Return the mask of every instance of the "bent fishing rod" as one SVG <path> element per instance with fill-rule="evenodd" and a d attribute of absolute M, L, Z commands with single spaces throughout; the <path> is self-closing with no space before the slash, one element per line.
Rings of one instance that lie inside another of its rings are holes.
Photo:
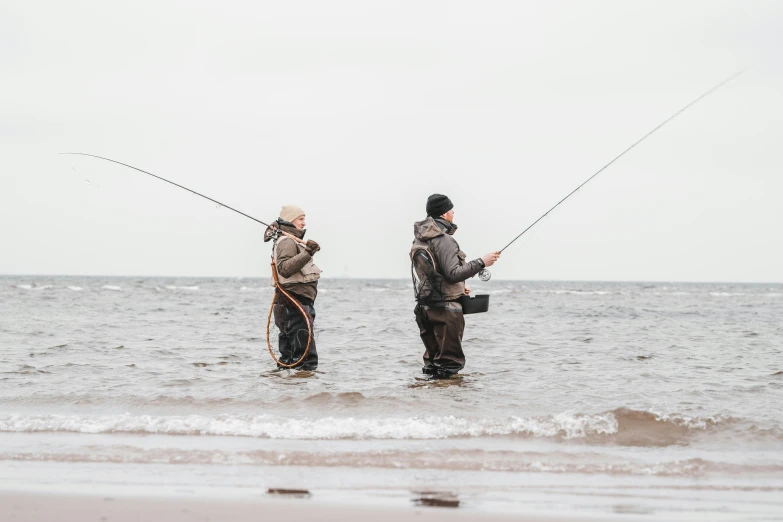
<path fill-rule="evenodd" d="M 512 244 L 566 200 L 594 178 L 635 147 L 663 126 L 712 93 L 721 87 L 727 84 L 745 72 L 745 70 L 741 70 L 725 79 L 686 105 L 643 136 L 596 172 L 542 215 L 497 253 L 501 253 Z"/>
<path fill-rule="evenodd" d="M 268 224 L 256 218 L 198 192 L 147 171 L 138 168 L 131 165 L 108 158 L 86 153 L 72 152 L 58 153 L 62 155 L 77 155 L 86 156 L 103 160 L 121 165 L 146 174 L 190 192 L 235 212 L 254 221 L 272 229 L 277 233 L 290 237 L 301 244 L 305 244 L 305 242 L 294 236 Z"/>

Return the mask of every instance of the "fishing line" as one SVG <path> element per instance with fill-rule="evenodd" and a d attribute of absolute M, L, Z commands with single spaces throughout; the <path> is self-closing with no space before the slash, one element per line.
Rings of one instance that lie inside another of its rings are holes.
<path fill-rule="evenodd" d="M 121 165 L 146 174 L 185 190 L 215 203 L 222 207 L 224 207 L 265 226 L 270 227 L 270 225 L 256 218 L 227 205 L 205 195 L 188 188 L 164 178 L 139 168 L 111 159 L 91 154 L 74 152 L 70 152 L 66 153 L 59 153 L 63 155 L 79 155 L 91 157 L 107 161 Z"/>
<path fill-rule="evenodd" d="M 746 71 L 742 70 L 728 77 L 686 105 L 646 134 L 605 165 L 567 195 L 524 230 L 503 248 L 498 252 L 501 253 L 545 217 L 577 191 L 610 166 L 616 161 L 652 134 L 669 122 L 707 96 L 736 78 Z"/>

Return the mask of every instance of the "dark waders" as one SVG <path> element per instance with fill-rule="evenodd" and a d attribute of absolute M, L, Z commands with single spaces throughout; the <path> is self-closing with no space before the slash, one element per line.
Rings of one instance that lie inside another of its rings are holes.
<path fill-rule="evenodd" d="M 448 308 L 435 308 L 418 305 L 415 309 L 416 320 L 420 330 L 420 336 L 425 346 L 423 373 L 432 375 L 437 378 L 448 378 L 462 370 L 465 364 L 465 358 L 462 348 L 462 339 L 464 331 L 464 316 L 461 310 L 456 310 Z"/>
<path fill-rule="evenodd" d="M 274 314 L 275 326 L 279 329 L 278 344 L 280 355 L 280 362 L 284 364 L 292 364 L 302 356 L 307 346 L 309 333 L 308 328 L 308 320 L 312 330 L 316 314 L 312 303 L 303 299 L 298 300 L 309 317 L 305 318 L 299 310 L 285 296 L 279 295 L 280 299 L 274 305 Z M 318 363 L 318 358 L 316 347 L 315 338 L 313 337 L 307 357 L 296 369 L 305 370 L 316 370 Z"/>

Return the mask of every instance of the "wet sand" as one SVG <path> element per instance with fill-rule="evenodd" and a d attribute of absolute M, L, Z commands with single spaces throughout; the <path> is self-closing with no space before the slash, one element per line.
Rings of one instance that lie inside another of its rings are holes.
<path fill-rule="evenodd" d="M 236 499 L 177 497 L 124 497 L 120 498 L 84 495 L 64 495 L 0 492 L 0 521 L 56 522 L 83 521 L 122 522 L 154 521 L 185 522 L 214 520 L 239 522 L 264 520 L 309 521 L 350 521 L 396 522 L 414 517 L 418 521 L 426 522 L 455 521 L 503 521 L 518 520 L 530 522 L 541 522 L 559 520 L 596 520 L 569 516 L 555 517 L 526 516 L 522 513 L 513 515 L 457 511 L 444 507 L 421 507 L 408 509 L 384 506 L 360 506 L 325 503 L 302 498 L 280 499 L 267 497 Z"/>

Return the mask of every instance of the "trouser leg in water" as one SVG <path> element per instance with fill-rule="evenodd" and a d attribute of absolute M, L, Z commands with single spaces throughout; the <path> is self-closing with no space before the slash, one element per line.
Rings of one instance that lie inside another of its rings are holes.
<path fill-rule="evenodd" d="M 417 307 L 415 313 L 420 332 L 420 336 L 425 346 L 425 352 L 423 356 L 424 367 L 423 372 L 439 377 L 448 377 L 457 373 L 464 368 L 465 358 L 462 348 L 462 339 L 464 331 L 464 316 L 461 310 Z"/>
<path fill-rule="evenodd" d="M 279 361 L 284 364 L 291 364 L 301 358 L 307 346 L 309 334 L 308 322 L 314 334 L 314 322 L 316 314 L 314 307 L 310 304 L 300 303 L 308 317 L 304 317 L 297 307 L 292 303 L 279 302 L 274 305 L 274 314 L 275 324 L 279 331 L 278 340 L 278 346 L 280 354 Z M 302 370 L 316 370 L 318 363 L 315 338 L 313 337 L 310 342 L 310 347 L 307 357 L 295 368 Z"/>

